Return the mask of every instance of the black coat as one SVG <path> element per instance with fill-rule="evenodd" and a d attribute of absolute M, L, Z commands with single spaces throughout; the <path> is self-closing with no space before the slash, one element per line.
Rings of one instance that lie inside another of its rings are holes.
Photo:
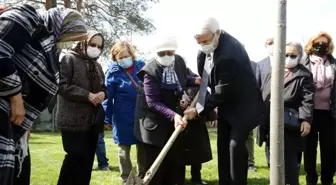
<path fill-rule="evenodd" d="M 181 140 L 182 146 L 184 149 L 182 156 L 183 161 L 185 165 L 188 165 L 204 163 L 209 161 L 212 160 L 212 154 L 210 141 L 208 131 L 206 125 L 206 118 L 204 118 L 204 117 L 197 120 L 190 120 L 189 119 L 187 128 L 181 133 Z"/>
<path fill-rule="evenodd" d="M 254 73 L 251 66 L 250 60 L 246 51 L 239 41 L 226 32 L 222 31 L 219 39 L 219 43 L 214 53 L 213 60 L 214 66 L 211 71 L 209 86 L 211 89 L 211 95 L 207 95 L 204 110 L 201 114 L 208 113 L 218 107 L 218 128 L 220 128 L 221 121 L 228 123 L 233 128 L 238 129 L 244 133 L 248 132 L 254 128 L 264 120 L 263 116 L 264 106 L 259 86 L 257 83 Z M 203 52 L 199 52 L 197 60 L 198 60 L 198 69 L 199 75 L 203 73 L 205 59 L 205 55 Z"/>
<path fill-rule="evenodd" d="M 213 121 L 217 119 L 216 111 L 212 111 L 211 113 L 207 115 L 197 119 L 189 120 L 186 128 L 181 134 L 181 141 L 184 151 L 182 154 L 182 158 L 185 165 L 188 165 L 204 163 L 212 160 L 212 156 L 211 147 L 208 131 L 206 125 L 206 121 Z M 199 87 L 189 87 L 187 89 L 188 99 L 192 101 L 199 90 Z M 194 75 L 192 72 L 187 75 Z M 181 98 L 185 100 L 185 97 Z"/>
<path fill-rule="evenodd" d="M 330 100 L 331 106 L 330 106 L 332 111 L 332 115 L 336 120 L 336 78 L 334 78 L 333 87 L 331 93 Z M 336 77 L 336 60 L 332 55 L 328 55 L 328 59 L 330 63 L 330 64 L 334 70 L 334 73 Z M 310 72 L 311 70 L 311 63 L 309 59 L 309 56 L 306 56 L 305 60 L 303 60 L 303 64 Z"/>
<path fill-rule="evenodd" d="M 306 121 L 311 124 L 313 117 L 314 91 L 314 85 L 312 73 L 306 68 L 302 65 L 299 65 L 291 71 L 288 76 L 285 77 L 284 84 L 284 107 L 295 109 L 299 112 L 299 119 L 302 121 Z M 266 117 L 268 118 L 264 126 L 265 133 L 257 133 L 260 134 L 265 134 L 264 141 L 268 141 L 270 120 L 269 121 L 270 113 L 271 80 L 271 76 L 270 72 L 266 79 L 262 92 L 263 97 L 265 104 L 267 115 Z M 303 140 L 299 132 L 290 131 L 285 129 L 285 141 L 287 137 L 296 138 L 295 140 L 291 139 L 292 142 L 296 142 L 297 149 L 302 149 L 303 145 Z"/>

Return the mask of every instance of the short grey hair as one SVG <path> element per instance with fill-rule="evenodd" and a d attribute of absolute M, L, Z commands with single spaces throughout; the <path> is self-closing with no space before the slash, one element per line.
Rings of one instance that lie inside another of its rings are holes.
<path fill-rule="evenodd" d="M 220 29 L 219 23 L 215 18 L 211 17 L 208 17 L 204 18 L 205 19 L 199 21 L 199 23 L 198 27 L 195 31 L 195 35 L 197 35 L 207 32 L 215 33 L 216 31 Z"/>
<path fill-rule="evenodd" d="M 296 48 L 298 52 L 298 60 L 301 60 L 303 56 L 303 48 L 301 44 L 302 43 L 296 42 L 289 42 L 285 45 L 288 46 L 292 46 Z"/>

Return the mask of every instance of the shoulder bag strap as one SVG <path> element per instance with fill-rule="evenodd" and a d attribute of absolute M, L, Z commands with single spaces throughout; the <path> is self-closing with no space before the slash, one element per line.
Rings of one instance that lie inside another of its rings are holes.
<path fill-rule="evenodd" d="M 128 77 L 131 81 L 133 85 L 136 89 L 137 93 L 139 89 L 139 86 L 135 81 L 129 72 L 125 71 L 125 73 L 126 73 Z"/>

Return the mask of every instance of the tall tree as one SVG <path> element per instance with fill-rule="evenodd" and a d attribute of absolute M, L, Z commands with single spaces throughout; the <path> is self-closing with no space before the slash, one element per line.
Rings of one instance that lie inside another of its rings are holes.
<path fill-rule="evenodd" d="M 85 1 L 82 11 L 87 18 L 90 26 L 103 33 L 105 37 L 107 46 L 108 48 L 117 40 L 122 36 L 132 36 L 132 34 L 140 34 L 140 35 L 153 33 L 155 29 L 154 25 L 150 22 L 153 22 L 143 14 L 150 8 L 150 5 L 158 2 L 158 0 L 93 0 L 91 1 Z"/>

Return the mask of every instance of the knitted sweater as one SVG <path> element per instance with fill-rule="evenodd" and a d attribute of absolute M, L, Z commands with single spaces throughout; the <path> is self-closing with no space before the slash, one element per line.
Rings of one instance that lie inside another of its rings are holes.
<path fill-rule="evenodd" d="M 104 74 L 101 65 L 96 62 L 94 64 L 99 74 L 97 78 L 101 78 L 97 80 L 90 80 L 87 69 L 88 61 L 84 59 L 74 52 L 70 52 L 65 55 L 62 59 L 61 64 L 60 84 L 58 100 L 58 104 L 56 120 L 59 129 L 63 130 L 76 131 L 87 131 L 93 127 L 93 119 L 96 112 L 96 108 L 93 104 L 89 102 L 88 97 L 90 92 L 92 93 L 98 93 L 99 91 L 103 91 L 106 93 L 104 82 Z M 95 92 L 93 89 L 97 89 Z"/>

